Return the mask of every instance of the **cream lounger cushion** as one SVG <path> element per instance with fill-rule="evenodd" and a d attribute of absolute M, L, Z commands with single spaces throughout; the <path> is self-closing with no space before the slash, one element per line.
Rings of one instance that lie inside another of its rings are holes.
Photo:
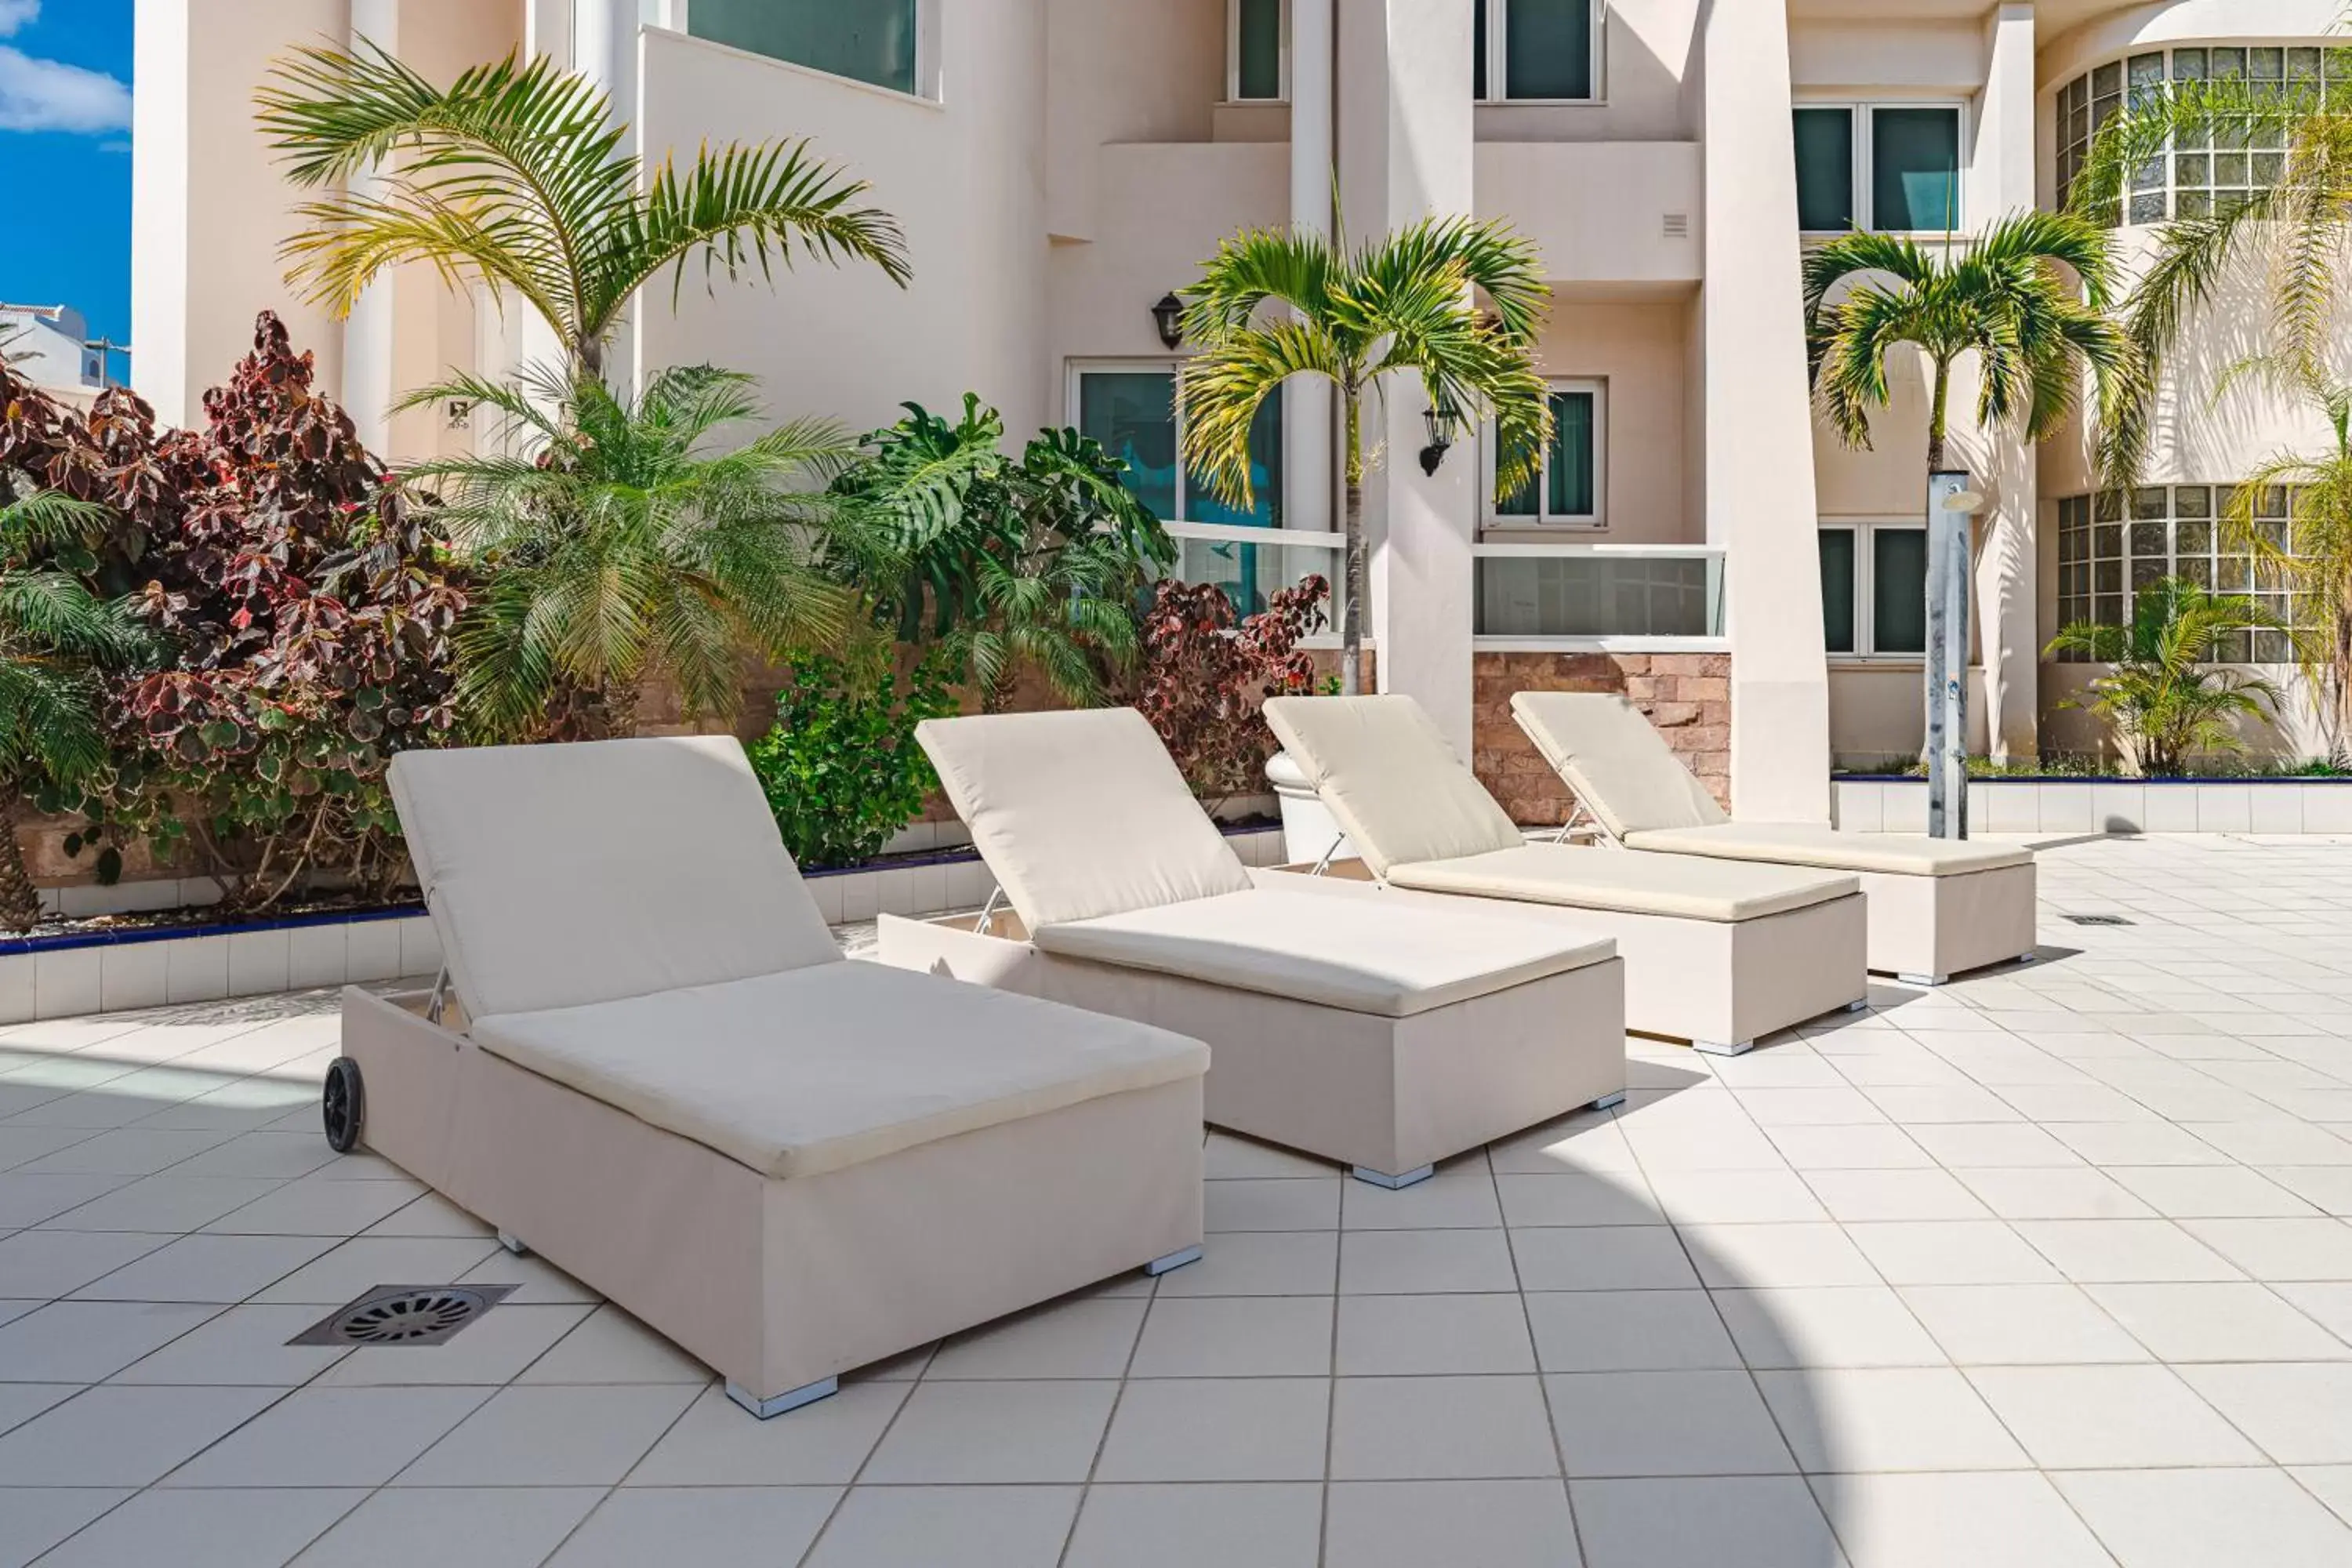
<path fill-rule="evenodd" d="M 1607 960 L 1615 952 L 1612 940 L 1577 941 L 1543 923 L 1261 889 L 1043 928 L 1033 940 L 1046 952 L 1387 1017 L 1408 1016 Z"/>
<path fill-rule="evenodd" d="M 1608 849 L 1546 844 L 1527 845 L 1478 856 L 1392 867 L 1388 880 L 1400 888 L 1723 923 L 1748 921 L 1830 901 L 1860 890 L 1857 879 L 1790 868 L 1626 854 Z"/>
<path fill-rule="evenodd" d="M 1208 1049 L 1198 1042 L 1143 1025 L 908 971 L 848 962 L 576 1007 L 475 1019 L 471 1037 L 491 1053 L 779 1179 L 808 1176 L 1107 1096 L 1177 1081 L 1206 1070 Z"/>
<path fill-rule="evenodd" d="M 1148 721 L 1130 708 L 925 721 L 917 735 L 1003 891 L 1029 930 L 1248 889 L 1253 885 L 1246 868 L 1197 804 Z"/>
<path fill-rule="evenodd" d="M 600 743 L 590 765 L 578 747 L 530 745 L 404 752 L 394 759 L 388 777 L 420 882 L 439 927 L 456 990 L 473 1017 L 568 1007 L 841 961 L 843 956 L 782 845 L 743 751 L 730 737 L 637 739 Z M 658 830 L 648 830 L 648 810 L 658 811 Z"/>
<path fill-rule="evenodd" d="M 1714 799 L 1665 745 L 1646 717 L 1616 693 L 1522 692 L 1510 699 L 1514 716 L 1545 756 L 1612 836 L 1623 841 L 1636 832 L 1709 826 L 1730 820 Z"/>
<path fill-rule="evenodd" d="M 1629 848 L 1865 873 L 1931 877 L 1946 877 L 2033 864 L 2029 848 L 1974 840 L 1947 840 L 1915 835 L 1848 833 L 1802 825 L 1724 823 L 1709 826 L 1636 832 L 1622 840 Z"/>
<path fill-rule="evenodd" d="M 1395 865 L 1474 856 L 1521 845 L 1525 837 L 1468 769 L 1419 704 L 1406 696 L 1272 699 L 1264 707 L 1268 722 L 1375 875 L 1385 877 Z"/>

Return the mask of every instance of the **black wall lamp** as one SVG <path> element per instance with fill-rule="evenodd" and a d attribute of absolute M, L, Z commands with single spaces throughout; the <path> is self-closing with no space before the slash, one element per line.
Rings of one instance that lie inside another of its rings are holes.
<path fill-rule="evenodd" d="M 1164 295 L 1150 309 L 1160 340 L 1167 348 L 1172 351 L 1182 343 L 1181 316 L 1185 307 L 1182 300 L 1172 291 Z"/>
<path fill-rule="evenodd" d="M 1450 396 L 1442 388 L 1429 408 L 1424 411 L 1424 418 L 1429 440 L 1418 454 L 1424 475 L 1434 477 L 1450 447 L 1460 419 L 1460 412 Z"/>

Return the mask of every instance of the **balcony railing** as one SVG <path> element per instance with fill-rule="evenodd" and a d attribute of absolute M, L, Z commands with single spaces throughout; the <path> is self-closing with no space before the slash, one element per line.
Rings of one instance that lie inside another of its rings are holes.
<path fill-rule="evenodd" d="M 1723 551 L 1700 545 L 1628 545 L 1538 542 L 1475 545 L 1474 635 L 1491 642 L 1587 643 L 1602 646 L 1706 644 L 1723 637 Z"/>
<path fill-rule="evenodd" d="M 1269 593 L 1289 587 L 1309 575 L 1319 575 L 1331 584 L 1333 595 L 1325 607 L 1335 625 L 1345 540 L 1341 533 L 1256 527 L 1171 522 L 1165 528 L 1178 543 L 1180 554 L 1172 574 L 1185 582 L 1223 586 L 1240 616 L 1265 610 Z"/>

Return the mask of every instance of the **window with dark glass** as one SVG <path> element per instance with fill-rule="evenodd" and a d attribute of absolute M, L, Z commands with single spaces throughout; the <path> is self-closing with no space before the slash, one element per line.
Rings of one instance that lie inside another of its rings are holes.
<path fill-rule="evenodd" d="M 909 94 L 918 92 L 919 0 L 690 0 L 686 25 L 691 36 Z"/>
<path fill-rule="evenodd" d="M 1900 232 L 1955 229 L 1959 226 L 1959 111 L 1957 107 L 1872 109 L 1871 226 L 1877 230 Z"/>
<path fill-rule="evenodd" d="M 1233 0 L 1234 97 L 1243 100 L 1276 100 L 1286 96 L 1282 68 L 1284 0 Z"/>
<path fill-rule="evenodd" d="M 1592 522 L 1601 518 L 1601 401 L 1598 387 L 1557 389 L 1549 395 L 1555 433 L 1538 478 L 1509 495 L 1497 499 L 1494 510 L 1498 517 L 1544 522 Z"/>
<path fill-rule="evenodd" d="M 1819 530 L 1818 540 L 1825 647 L 1830 654 L 1852 654 L 1858 651 L 1855 641 L 1856 569 L 1855 530 L 1826 527 Z"/>
<path fill-rule="evenodd" d="M 1872 651 L 1880 654 L 1921 653 L 1926 646 L 1926 536 L 1924 528 L 1881 527 L 1872 530 Z"/>
<path fill-rule="evenodd" d="M 1588 100 L 1597 97 L 1596 0 L 1474 0 L 1474 96 L 1482 100 Z"/>
<path fill-rule="evenodd" d="M 1809 232 L 1841 232 L 1854 227 L 1854 116 L 1850 107 L 1798 107 L 1794 111 L 1800 229 Z"/>
<path fill-rule="evenodd" d="M 1181 427 L 1174 370 L 1088 369 L 1077 374 L 1076 426 L 1128 465 L 1122 482 L 1160 520 L 1240 526 L 1280 527 L 1282 479 L 1281 396 L 1271 395 L 1261 403 L 1253 422 L 1249 442 L 1254 507 L 1244 510 L 1220 499 L 1202 476 L 1181 472 Z"/>

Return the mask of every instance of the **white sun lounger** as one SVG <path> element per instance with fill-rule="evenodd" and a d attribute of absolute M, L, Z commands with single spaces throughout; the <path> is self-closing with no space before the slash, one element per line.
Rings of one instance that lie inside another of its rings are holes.
<path fill-rule="evenodd" d="M 1853 834 L 1811 826 L 1734 822 L 1685 769 L 1645 718 L 1622 697 L 1612 694 L 1519 692 L 1511 699 L 1514 717 L 1609 837 L 1627 849 L 1850 872 L 1858 875 L 1868 906 L 1868 965 L 1914 984 L 1938 984 L 1958 972 L 2035 955 L 2037 874 L 2030 848 L 1899 834 Z"/>
<path fill-rule="evenodd" d="M 718 1370 L 736 1401 L 763 1417 L 834 1392 L 838 1374 L 1137 1267 L 1171 1267 L 1201 1255 L 1202 1044 L 1144 1025 L 844 958 L 791 862 L 740 748 L 730 739 L 680 738 L 403 753 L 390 783 L 446 960 L 446 995 L 343 994 L 343 1060 L 330 1072 L 328 1131 L 339 1147 L 367 1146 L 614 1301 Z"/>
<path fill-rule="evenodd" d="M 1416 910 L 1260 886 L 1192 797 L 1141 715 L 1126 709 L 927 721 L 917 733 L 1012 910 L 943 921 L 881 920 L 882 959 L 1158 1024 L 1210 1043 L 1205 1116 L 1210 1123 L 1348 1163 L 1360 1178 L 1394 1187 L 1425 1177 L 1435 1162 L 1579 1107 L 1616 1102 L 1626 1086 L 1621 967 L 1607 940 L 1496 916 Z"/>
<path fill-rule="evenodd" d="M 1403 696 L 1275 698 L 1264 709 L 1272 728 L 1361 857 L 1330 867 L 1337 877 L 1377 879 L 1394 898 L 1453 908 L 1508 909 L 1613 940 L 1625 963 L 1627 1024 L 1634 1030 L 1688 1040 L 1704 1052 L 1738 1054 L 1762 1036 L 1865 999 L 1864 904 L 1855 878 L 1770 866 L 1626 855 L 1557 843 L 1530 843 L 1463 763 L 1419 705 Z M 1314 887 L 1334 879 L 1318 875 L 1297 880 Z"/>

